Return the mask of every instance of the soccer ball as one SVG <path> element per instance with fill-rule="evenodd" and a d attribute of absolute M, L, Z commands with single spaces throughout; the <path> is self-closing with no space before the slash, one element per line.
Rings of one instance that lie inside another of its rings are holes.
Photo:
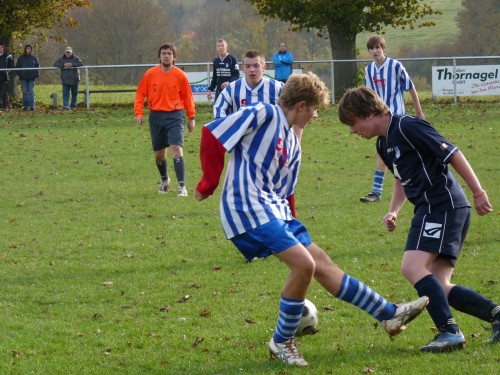
<path fill-rule="evenodd" d="M 309 300 L 305 299 L 304 307 L 301 319 L 298 326 L 296 334 L 297 336 L 314 334 L 319 330 L 317 329 L 318 323 L 318 315 L 319 317 L 318 311 L 315 305 Z"/>

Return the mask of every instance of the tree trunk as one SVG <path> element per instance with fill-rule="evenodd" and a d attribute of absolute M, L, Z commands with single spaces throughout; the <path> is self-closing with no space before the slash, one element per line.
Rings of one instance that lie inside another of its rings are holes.
<path fill-rule="evenodd" d="M 356 60 L 356 34 L 350 35 L 346 32 L 340 33 L 336 32 L 331 28 L 329 28 L 329 35 L 331 43 L 332 57 L 335 60 Z M 346 90 L 354 86 L 357 74 L 357 65 L 355 61 L 351 62 L 334 63 L 334 76 L 335 98 L 338 99 L 342 97 Z"/>

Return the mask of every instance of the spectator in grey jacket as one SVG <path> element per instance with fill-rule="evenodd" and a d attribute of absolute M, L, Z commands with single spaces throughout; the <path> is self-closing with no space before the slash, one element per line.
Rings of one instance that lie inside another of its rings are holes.
<path fill-rule="evenodd" d="M 66 47 L 65 51 L 63 56 L 56 60 L 53 67 L 61 68 L 61 78 L 63 89 L 63 103 L 64 109 L 76 109 L 77 96 L 80 77 L 79 69 L 75 69 L 84 65 L 83 62 L 78 56 L 74 55 L 71 47 Z M 70 90 L 71 92 L 71 103 L 69 103 Z"/>
<path fill-rule="evenodd" d="M 9 89 L 10 71 L 6 70 L 2 70 L 0 73 L 0 99 L 2 107 L 1 108 L 5 111 L 9 109 Z M 14 62 L 12 56 L 5 51 L 5 44 L 0 42 L 0 69 L 13 68 Z"/>
<path fill-rule="evenodd" d="M 35 95 L 34 91 L 35 83 L 35 79 L 39 77 L 40 71 L 36 69 L 30 70 L 21 70 L 17 71 L 17 75 L 18 75 L 20 79 L 23 96 L 23 110 L 35 110 Z M 27 44 L 24 49 L 24 54 L 17 59 L 16 68 L 36 68 L 40 67 L 39 61 L 37 57 L 32 54 L 32 46 L 29 44 Z"/>

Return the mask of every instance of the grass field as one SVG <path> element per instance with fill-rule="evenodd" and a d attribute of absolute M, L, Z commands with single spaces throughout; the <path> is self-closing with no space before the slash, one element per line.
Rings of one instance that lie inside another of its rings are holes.
<path fill-rule="evenodd" d="M 394 57 L 408 57 L 400 54 L 400 48 L 407 45 L 423 48 L 449 42 L 455 42 L 459 32 L 459 28 L 456 20 L 458 13 L 462 8 L 461 1 L 453 0 L 427 0 L 426 3 L 430 4 L 433 9 L 440 10 L 443 14 L 426 17 L 424 21 L 431 21 L 436 24 L 432 27 L 424 27 L 412 30 L 408 28 L 404 30 L 400 28 L 386 28 L 384 36 L 387 43 L 387 55 Z M 357 47 L 361 53 L 361 57 L 369 58 L 366 48 L 366 43 L 368 39 L 373 33 L 360 33 L 357 37 Z"/>
<path fill-rule="evenodd" d="M 495 374 L 500 366 L 499 346 L 483 344 L 490 333 L 488 324 L 461 313 L 455 315 L 468 341 L 464 351 L 441 355 L 422 355 L 417 349 L 434 337 L 433 324 L 426 313 L 392 342 L 372 317 L 328 295 L 317 283 L 313 283 L 308 296 L 320 310 L 320 333 L 299 339 L 300 348 L 311 367 L 297 370 L 268 359 L 266 344 L 275 326 L 280 291 L 288 270 L 274 258 L 247 264 L 223 235 L 218 218 L 219 190 L 212 199 L 199 203 L 191 195 L 184 200 L 174 194 L 158 195 L 158 175 L 152 159 L 148 129 L 135 127 L 131 106 L 103 106 L 64 113 L 40 107 L 35 113 L 16 110 L 0 114 L 0 317 L 0 374 L 410 374 Z M 394 302 L 413 299 L 417 294 L 398 271 L 412 207 L 406 205 L 399 219 L 399 230 L 388 234 L 380 222 L 388 207 L 391 178 L 386 182 L 384 199 L 381 204 L 363 205 L 358 199 L 370 189 L 374 157 L 374 143 L 349 134 L 347 127 L 339 124 L 334 107 L 320 112 L 320 117 L 306 130 L 303 142 L 303 162 L 297 192 L 298 217 L 307 225 L 314 240 L 343 268 Z M 500 301 L 498 266 L 500 260 L 498 215 L 499 177 L 498 131 L 500 122 L 498 102 L 435 103 L 424 99 L 423 111 L 441 132 L 461 148 L 474 167 L 497 210 L 483 218 L 473 213 L 471 228 L 453 281 L 476 289 L 493 300 Z M 200 126 L 210 118 L 210 108 L 198 106 L 198 128 L 186 137 L 187 185 L 191 192 L 200 176 L 198 156 Z"/>

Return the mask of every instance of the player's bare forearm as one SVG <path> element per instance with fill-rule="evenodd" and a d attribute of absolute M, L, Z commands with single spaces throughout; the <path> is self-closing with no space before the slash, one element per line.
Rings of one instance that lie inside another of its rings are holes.
<path fill-rule="evenodd" d="M 459 174 L 466 183 L 472 193 L 474 201 L 474 206 L 478 215 L 483 215 L 487 214 L 493 210 L 493 208 L 485 191 L 482 187 L 474 171 L 461 151 L 457 151 L 451 158 L 450 163 L 458 174 Z"/>
<path fill-rule="evenodd" d="M 398 214 L 401 209 L 406 201 L 406 196 L 403 188 L 399 180 L 395 178 L 394 183 L 393 190 L 389 212 L 384 216 L 383 221 L 384 226 L 391 232 L 395 230 L 397 226 L 396 222 Z"/>
<path fill-rule="evenodd" d="M 413 86 L 413 88 L 409 90 L 410 95 L 412 99 L 413 103 L 415 107 L 415 113 L 418 118 L 425 120 L 425 116 L 423 113 L 419 99 L 418 94 L 415 88 Z"/>

